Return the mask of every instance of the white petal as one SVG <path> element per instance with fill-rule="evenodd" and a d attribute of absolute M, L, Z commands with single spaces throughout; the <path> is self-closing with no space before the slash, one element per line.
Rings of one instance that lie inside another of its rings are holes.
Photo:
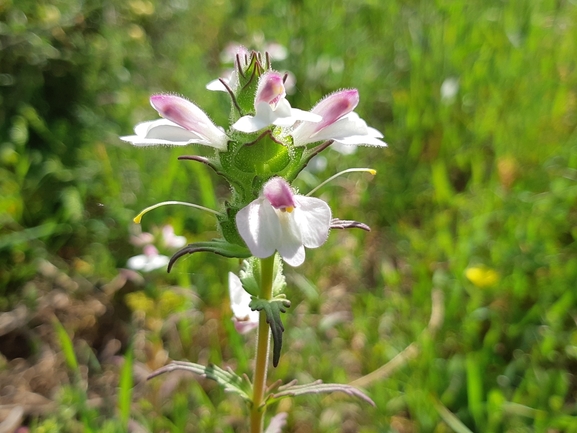
<path fill-rule="evenodd" d="M 182 247 L 187 244 L 187 239 L 183 236 L 179 236 L 174 233 L 174 228 L 168 224 L 162 227 L 162 236 L 165 246 L 169 248 L 178 248 Z"/>
<path fill-rule="evenodd" d="M 216 79 L 210 82 L 206 85 L 206 90 L 217 91 L 228 92 L 225 86 L 221 81 L 221 79 Z M 228 80 L 226 79 L 222 79 L 223 80 L 227 82 L 228 85 Z"/>
<path fill-rule="evenodd" d="M 239 320 L 238 318 L 234 317 L 232 319 L 234 323 L 235 329 L 238 333 L 242 334 L 246 334 L 251 331 L 257 327 L 258 327 L 258 316 L 256 321 L 248 320 Z"/>
<path fill-rule="evenodd" d="M 282 98 L 274 109 L 267 102 L 259 102 L 255 108 L 256 112 L 256 116 L 245 115 L 235 123 L 232 127 L 239 131 L 247 133 L 252 133 L 272 125 L 283 127 L 291 127 L 297 121 L 321 122 L 322 117 L 313 113 L 291 108 L 290 104 L 286 99 Z"/>
<path fill-rule="evenodd" d="M 279 250 L 279 253 L 285 262 L 289 265 L 293 267 L 297 267 L 304 263 L 305 257 L 305 249 L 303 245 L 299 245 L 296 249 L 289 247 L 293 247 L 297 245 L 283 245 L 282 250 Z"/>
<path fill-rule="evenodd" d="M 252 311 L 249 307 L 251 297 L 249 293 L 244 290 L 240 278 L 232 272 L 229 272 L 229 292 L 231 304 L 231 309 L 235 317 L 238 319 L 246 320 L 246 318 L 252 316 L 254 318 L 255 315 L 251 313 L 256 313 L 256 317 L 258 321 L 258 312 Z"/>
<path fill-rule="evenodd" d="M 210 145 L 203 137 L 193 132 L 189 131 L 166 119 L 158 119 L 137 124 L 134 130 L 137 135 L 120 137 L 123 141 L 127 141 L 136 146 L 146 146 L 162 144 L 171 145 L 204 144 Z"/>
<path fill-rule="evenodd" d="M 376 129 L 368 126 L 367 128 L 368 130 L 368 134 L 371 136 L 378 138 L 382 138 L 384 137 L 382 133 Z"/>
<path fill-rule="evenodd" d="M 280 412 L 271 419 L 270 422 L 269 426 L 267 428 L 264 433 L 282 433 L 282 428 L 285 427 L 286 423 L 286 419 L 288 415 L 286 412 Z"/>
<path fill-rule="evenodd" d="M 292 213 L 286 212 L 279 212 L 279 218 L 281 229 L 280 233 L 277 233 L 277 250 L 285 262 L 293 267 L 297 267 L 303 263 L 305 258 L 305 250 L 303 244 L 301 232 L 302 227 L 300 227 L 296 219 L 294 218 L 295 208 Z"/>
<path fill-rule="evenodd" d="M 333 140 L 337 143 L 340 143 L 346 145 L 362 145 L 382 147 L 387 147 L 387 144 L 383 141 L 375 137 L 367 135 L 358 135 L 356 136 L 351 136 L 343 138 L 335 139 Z"/>
<path fill-rule="evenodd" d="M 155 94 L 150 97 L 150 102 L 152 106 L 163 118 L 171 121 L 187 130 L 192 132 L 204 140 L 203 144 L 222 150 L 226 150 L 228 138 L 221 128 L 214 124 L 207 114 L 195 104 L 188 100 L 178 96 L 166 94 Z M 163 139 L 166 137 L 154 137 Z"/>
<path fill-rule="evenodd" d="M 127 265 L 130 269 L 137 270 L 145 272 L 149 272 L 153 270 L 161 268 L 167 265 L 170 259 L 166 256 L 160 255 L 152 256 L 142 255 L 138 255 L 128 259 Z"/>
<path fill-rule="evenodd" d="M 357 149 L 357 147 L 353 145 L 346 145 L 340 142 L 334 142 L 330 147 L 331 149 L 336 151 L 343 155 L 350 155 L 355 153 Z"/>
<path fill-rule="evenodd" d="M 259 311 L 252 311 L 249 306 L 251 299 L 250 294 L 244 290 L 241 281 L 238 276 L 229 271 L 229 285 L 230 303 L 233 314 L 233 320 L 236 331 L 242 334 L 246 334 L 258 326 L 259 318 Z"/>
<path fill-rule="evenodd" d="M 245 133 L 252 133 L 264 128 L 272 124 L 265 119 L 254 116 L 247 115 L 242 117 L 236 122 L 232 126 L 232 128 Z"/>
<path fill-rule="evenodd" d="M 308 248 L 316 248 L 321 246 L 327 240 L 330 228 L 331 214 L 331 210 L 327 203 L 320 199 L 316 198 L 297 195 L 295 198 L 297 205 L 294 210 L 294 220 L 296 224 L 300 229 L 301 240 L 303 245 Z"/>
<path fill-rule="evenodd" d="M 293 111 L 298 111 L 292 109 L 289 102 L 286 99 L 282 98 L 277 104 L 276 108 L 271 112 L 271 123 L 277 126 L 284 127 L 291 127 L 298 119 L 292 116 Z"/>
<path fill-rule="evenodd" d="M 317 123 L 321 121 L 322 117 L 319 115 L 312 113 L 311 112 L 293 108 L 291 108 L 291 117 L 299 121 L 305 121 Z"/>
<path fill-rule="evenodd" d="M 277 102 L 276 107 L 272 110 L 276 118 L 290 118 L 292 109 L 290 103 L 283 97 Z M 256 107 L 258 113 L 259 106 Z M 270 109 L 270 104 L 269 107 Z M 263 108 L 265 107 L 260 107 Z"/>
<path fill-rule="evenodd" d="M 269 257 L 274 253 L 277 248 L 278 242 L 278 236 L 281 231 L 280 223 L 277 214 L 270 204 L 264 198 L 258 198 L 237 213 L 236 218 L 236 222 L 239 233 L 247 245 L 252 254 L 259 258 L 264 258 Z"/>
<path fill-rule="evenodd" d="M 319 141 L 330 140 L 347 145 L 365 145 L 383 147 L 387 147 L 386 143 L 378 138 L 382 138 L 382 134 L 374 128 L 368 127 L 365 121 L 359 117 L 357 113 L 351 112 L 336 122 L 322 129 L 318 133 L 314 134 L 302 143 L 298 143 L 297 145 L 305 144 Z"/>
<path fill-rule="evenodd" d="M 368 135 L 368 128 L 365 121 L 360 118 L 357 113 L 351 112 L 334 123 L 324 128 L 317 133 L 312 135 L 309 142 L 329 140 L 330 139 L 341 138 L 353 135 Z"/>
<path fill-rule="evenodd" d="M 138 270 L 142 270 L 148 261 L 148 257 L 146 255 L 142 254 L 129 258 L 127 262 L 127 266 L 129 269 Z"/>
<path fill-rule="evenodd" d="M 267 102 L 259 102 L 256 107 L 256 115 L 252 116 L 248 115 L 241 118 L 231 127 L 237 130 L 246 133 L 252 133 L 271 125 L 278 117 Z"/>

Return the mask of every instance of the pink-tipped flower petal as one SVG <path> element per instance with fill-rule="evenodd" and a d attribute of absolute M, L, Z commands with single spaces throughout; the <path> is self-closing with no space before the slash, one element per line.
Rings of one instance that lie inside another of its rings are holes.
<path fill-rule="evenodd" d="M 274 109 L 280 99 L 285 97 L 286 93 L 283 81 L 283 77 L 279 72 L 271 71 L 263 74 L 260 78 L 255 97 L 254 107 L 256 107 L 260 102 L 264 102 L 270 105 Z"/>
<path fill-rule="evenodd" d="M 291 211 L 295 207 L 294 194 L 289 184 L 283 179 L 279 177 L 274 177 L 266 183 L 263 189 L 263 194 L 269 202 L 275 209 L 285 210 L 289 207 Z"/>
<path fill-rule="evenodd" d="M 310 111 L 322 117 L 322 121 L 318 123 L 302 122 L 292 131 L 293 142 L 295 146 L 302 146 L 311 143 L 329 140 L 348 145 L 363 145 L 386 146 L 386 143 L 379 139 L 383 136 L 375 129 L 370 127 L 353 111 L 359 101 L 358 92 L 355 88 L 336 92 L 323 99 Z"/>
<path fill-rule="evenodd" d="M 242 117 L 232 125 L 232 128 L 245 133 L 252 133 L 273 125 L 283 127 L 289 127 L 298 121 L 318 122 L 322 120 L 320 116 L 315 114 L 292 108 L 289 102 L 285 99 L 286 93 L 283 81 L 283 75 L 274 71 L 269 71 L 261 76 L 254 101 L 255 115 L 247 115 Z"/>
<path fill-rule="evenodd" d="M 203 140 L 202 144 L 208 145 L 216 148 L 220 150 L 226 150 L 228 138 L 224 132 L 211 121 L 204 111 L 191 102 L 183 98 L 173 95 L 163 94 L 151 95 L 150 102 L 152 106 L 163 118 L 168 120 L 186 130 L 195 134 Z"/>

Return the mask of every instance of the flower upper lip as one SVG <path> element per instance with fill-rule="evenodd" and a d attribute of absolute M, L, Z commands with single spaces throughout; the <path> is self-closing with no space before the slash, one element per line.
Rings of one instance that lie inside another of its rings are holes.
<path fill-rule="evenodd" d="M 285 99 L 286 93 L 283 81 L 284 77 L 279 72 L 273 71 L 269 71 L 261 76 L 254 101 L 255 115 L 247 115 L 242 117 L 232 125 L 232 128 L 244 133 L 253 133 L 271 125 L 286 127 L 292 126 L 296 121 L 320 122 L 323 118 L 316 114 L 297 109 L 292 108 L 289 102 Z"/>
<path fill-rule="evenodd" d="M 197 106 L 188 100 L 174 95 L 158 94 L 150 98 L 151 104 L 164 119 L 144 122 L 135 126 L 135 135 L 121 137 L 122 140 L 127 141 L 137 146 L 147 146 L 161 144 L 176 145 L 201 144 L 213 147 L 219 150 L 227 150 L 228 137 L 220 128 L 215 125 L 206 114 Z"/>
<path fill-rule="evenodd" d="M 290 134 L 293 138 L 294 146 L 303 146 L 310 143 L 329 140 L 348 145 L 361 145 L 386 146 L 386 143 L 379 139 L 384 137 L 379 131 L 370 127 L 353 111 L 359 101 L 358 91 L 354 89 L 346 89 L 334 93 L 321 100 L 310 112 L 322 116 L 322 121 L 318 123 L 303 122 L 296 126 Z"/>

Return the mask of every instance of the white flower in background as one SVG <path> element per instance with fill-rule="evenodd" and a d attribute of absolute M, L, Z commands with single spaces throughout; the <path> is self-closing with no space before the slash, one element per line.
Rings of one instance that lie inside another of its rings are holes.
<path fill-rule="evenodd" d="M 145 245 L 143 249 L 145 253 L 129 258 L 127 262 L 127 267 L 130 269 L 145 272 L 149 272 L 161 268 L 165 266 L 169 263 L 169 257 L 159 254 L 158 250 L 152 245 Z"/>
<path fill-rule="evenodd" d="M 235 328 L 239 333 L 244 334 L 249 332 L 258 326 L 259 318 L 259 312 L 251 310 L 249 307 L 251 300 L 250 294 L 243 288 L 240 278 L 232 272 L 229 272 L 229 292 L 231 305 L 231 309 L 233 313 L 233 319 Z"/>
<path fill-rule="evenodd" d="M 176 235 L 172 226 L 167 224 L 167 225 L 163 226 L 162 231 L 162 237 L 163 243 L 166 248 L 175 249 L 180 248 L 186 245 L 187 241 L 185 237 Z"/>
<path fill-rule="evenodd" d="M 453 102 L 458 92 L 459 88 L 459 80 L 454 77 L 450 77 L 445 79 L 442 84 L 440 90 L 441 100 L 445 103 L 449 103 Z"/>
<path fill-rule="evenodd" d="M 130 239 L 130 243 L 138 247 L 144 247 L 145 245 L 152 244 L 154 241 L 154 235 L 151 233 L 145 232 L 141 232 L 139 233 L 131 236 Z"/>
<path fill-rule="evenodd" d="M 282 433 L 282 429 L 286 426 L 288 413 L 284 412 L 280 412 L 272 418 L 271 418 L 269 426 L 267 428 L 264 433 Z"/>
<path fill-rule="evenodd" d="M 253 47 L 258 51 L 268 53 L 271 58 L 276 61 L 280 61 L 285 60 L 288 56 L 288 52 L 287 48 L 280 44 L 275 42 L 267 42 L 262 38 L 253 38 L 253 41 L 249 45 Z M 235 42 L 229 42 L 220 55 L 220 61 L 224 64 L 235 63 L 237 55 L 242 56 L 251 54 L 242 44 Z"/>
<path fill-rule="evenodd" d="M 384 138 L 380 132 L 369 126 L 353 111 L 359 101 L 358 90 L 350 89 L 336 92 L 322 99 L 310 112 L 322 116 L 322 121 L 317 123 L 301 122 L 290 134 L 293 138 L 294 146 L 300 146 L 321 141 L 332 140 L 343 145 L 368 145 L 384 147 L 386 143 L 379 139 Z"/>
<path fill-rule="evenodd" d="M 244 69 L 247 65 L 247 61 L 249 58 L 249 51 L 244 46 L 234 43 L 230 43 L 221 54 L 221 61 L 224 63 L 233 63 L 237 66 L 239 66 Z M 225 71 L 220 78 L 209 82 L 206 86 L 207 90 L 216 91 L 228 92 L 227 85 L 233 92 L 237 90 L 238 83 L 237 70 L 233 68 Z M 240 65 L 236 64 L 236 59 L 238 58 Z"/>
<path fill-rule="evenodd" d="M 227 150 L 228 135 L 211 121 L 204 111 L 188 100 L 174 95 L 158 94 L 150 98 L 151 105 L 164 119 L 144 122 L 135 126 L 135 135 L 119 137 L 123 140 L 136 146 L 167 145 L 177 145 L 200 144 L 213 147 L 219 150 Z"/>
<path fill-rule="evenodd" d="M 255 112 L 254 116 L 248 115 L 242 117 L 231 127 L 239 131 L 247 133 L 252 133 L 271 125 L 286 127 L 290 127 L 297 121 L 319 122 L 323 119 L 318 115 L 301 110 L 292 108 L 285 97 L 286 93 L 283 81 L 283 77 L 279 72 L 271 71 L 263 74 L 260 78 L 254 101 Z"/>
<path fill-rule="evenodd" d="M 127 266 L 130 269 L 145 272 L 149 272 L 166 266 L 169 262 L 170 258 L 160 253 L 154 244 L 159 245 L 163 249 L 167 249 L 171 250 L 179 248 L 186 244 L 186 237 L 175 235 L 174 228 L 168 224 L 163 226 L 160 232 L 160 236 L 156 236 L 152 233 L 142 232 L 135 234 L 130 237 L 130 243 L 138 247 L 143 247 L 143 253 L 135 256 L 128 259 Z M 141 229 L 138 225 L 137 231 Z"/>
<path fill-rule="evenodd" d="M 274 177 L 265 184 L 261 196 L 239 211 L 236 216 L 236 222 L 239 233 L 253 255 L 259 258 L 266 258 L 278 251 L 285 262 L 292 266 L 299 266 L 305 261 L 305 248 L 318 248 L 327 240 L 331 222 L 331 211 L 328 205 L 321 199 L 294 194 L 289 184 L 283 179 L 279 177 Z"/>

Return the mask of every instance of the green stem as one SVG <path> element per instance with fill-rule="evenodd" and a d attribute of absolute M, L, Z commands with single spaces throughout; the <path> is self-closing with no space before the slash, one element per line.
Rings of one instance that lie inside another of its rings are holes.
<path fill-rule="evenodd" d="M 251 411 L 250 415 L 251 427 L 250 433 L 262 433 L 265 413 L 265 409 L 261 406 L 265 397 L 267 371 L 270 340 L 270 331 L 269 326 L 266 320 L 266 315 L 264 311 L 260 310 L 255 368 L 253 382 L 253 394 Z M 268 258 L 260 260 L 261 269 L 260 298 L 268 300 L 272 298 L 273 269 L 274 265 L 274 255 Z"/>

